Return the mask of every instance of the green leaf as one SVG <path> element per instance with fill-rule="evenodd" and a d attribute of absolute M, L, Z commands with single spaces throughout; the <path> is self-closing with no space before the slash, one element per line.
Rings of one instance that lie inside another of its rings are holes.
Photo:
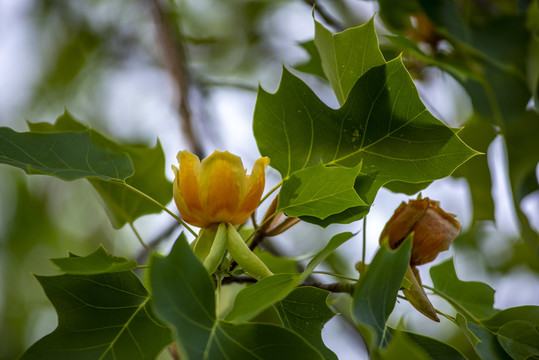
<path fill-rule="evenodd" d="M 318 50 L 324 72 L 329 81 L 341 106 L 345 102 L 351 90 L 356 82 L 362 75 L 373 67 L 381 65 L 385 63 L 384 58 L 379 48 L 374 23 L 374 16 L 366 23 L 360 26 L 348 29 L 334 35 L 321 24 L 315 21 L 315 34 L 314 41 Z"/>
<path fill-rule="evenodd" d="M 390 250 L 386 243 L 379 249 L 364 275 L 362 275 L 353 298 L 352 311 L 354 319 L 357 322 L 369 348 L 385 347 L 389 342 L 390 335 L 386 327 L 386 323 L 395 305 L 397 294 L 400 287 L 410 260 L 411 249 L 412 243 L 411 239 L 407 239 L 394 251 Z"/>
<path fill-rule="evenodd" d="M 155 147 L 151 148 L 144 146 L 133 146 L 123 145 L 122 147 L 130 156 L 133 162 L 135 169 L 135 174 L 126 180 L 126 183 L 148 195 L 165 206 L 172 198 L 172 183 L 165 177 L 165 158 L 161 145 L 158 141 Z M 120 228 L 127 223 L 135 221 L 138 217 L 149 214 L 162 212 L 162 208 L 133 192 L 121 184 L 114 183 L 97 180 L 90 180 L 91 184 L 98 192 L 102 198 L 106 206 L 107 212 L 112 224 L 116 228 Z"/>
<path fill-rule="evenodd" d="M 206 347 L 210 339 L 216 320 L 214 287 L 204 267 L 194 255 L 186 241 L 185 235 L 182 233 L 176 242 L 168 257 L 163 257 L 157 254 L 153 255 L 150 260 L 150 271 L 149 278 L 157 314 L 176 329 L 176 337 L 179 341 L 185 356 L 194 359 L 202 358 Z"/>
<path fill-rule="evenodd" d="M 236 296 L 233 306 L 231 310 L 224 320 L 237 323 L 245 322 L 257 315 L 274 304 L 287 296 L 299 283 L 299 274 L 278 274 L 266 277 L 240 291 Z"/>
<path fill-rule="evenodd" d="M 455 318 L 455 324 L 460 328 L 471 345 L 475 348 L 480 341 L 481 343 L 481 340 L 469 329 L 467 320 L 465 316 L 460 313 L 457 312 Z"/>
<path fill-rule="evenodd" d="M 421 183 L 409 183 L 398 181 L 394 181 L 384 185 L 385 188 L 395 193 L 402 193 L 410 196 L 416 194 L 421 191 L 427 188 L 432 182 L 432 181 Z M 476 157 L 472 158 L 475 159 Z"/>
<path fill-rule="evenodd" d="M 391 360 L 395 359 L 404 360 L 429 360 L 433 359 L 427 352 L 427 351 L 414 342 L 410 340 L 405 332 L 397 331 L 392 331 L 392 336 L 391 341 L 387 347 L 387 348 L 373 351 L 373 360 Z"/>
<path fill-rule="evenodd" d="M 62 258 L 54 258 L 50 260 L 63 271 L 68 274 L 86 275 L 108 273 L 128 271 L 137 267 L 136 261 L 112 255 L 105 250 L 102 245 L 93 253 L 84 257 L 80 257 L 70 254 L 70 257 Z"/>
<path fill-rule="evenodd" d="M 416 0 L 401 1 L 399 0 L 379 0 L 380 16 L 383 20 L 385 24 L 394 29 L 399 31 L 403 31 L 411 27 L 410 18 L 412 14 L 417 13 L 420 9 L 420 7 Z"/>
<path fill-rule="evenodd" d="M 477 353 L 482 359 L 503 360 L 508 360 L 512 358 L 504 351 L 497 339 L 495 334 L 486 328 L 466 320 L 465 316 L 457 312 L 456 317 L 456 323 L 462 330 Z"/>
<path fill-rule="evenodd" d="M 531 321 L 535 326 L 539 327 L 539 306 L 527 305 L 529 306 L 523 306 L 508 308 L 500 311 L 495 314 L 490 318 L 482 321 L 487 327 L 495 331 L 507 323 L 511 321 L 518 320 Z"/>
<path fill-rule="evenodd" d="M 431 359 L 436 360 L 467 360 L 458 350 L 447 344 L 436 339 L 426 336 L 410 332 L 402 331 L 398 331 L 398 332 L 406 335 L 408 342 L 412 342 L 419 346 L 423 350 L 429 355 Z M 394 339 L 394 334 L 392 330 L 392 339 Z"/>
<path fill-rule="evenodd" d="M 307 53 L 309 57 L 308 61 L 294 66 L 297 70 L 303 72 L 314 75 L 326 80 L 326 76 L 322 67 L 320 56 L 315 44 L 314 40 L 310 40 L 299 44 Z"/>
<path fill-rule="evenodd" d="M 430 269 L 430 273 L 436 294 L 442 297 L 454 306 L 459 311 L 476 320 L 486 318 L 492 316 L 497 310 L 493 308 L 494 300 L 494 290 L 486 284 L 479 282 L 465 282 L 458 279 L 452 258 Z"/>
<path fill-rule="evenodd" d="M 347 101 L 340 109 L 334 110 L 323 104 L 306 84 L 284 69 L 279 90 L 274 94 L 270 94 L 261 89 L 258 94 L 254 117 L 254 131 L 261 154 L 271 157 L 272 165 L 286 179 L 294 172 L 321 163 L 327 165 L 357 166 L 363 161 L 362 173 L 369 174 L 377 173 L 376 180 L 384 184 L 391 181 L 402 181 L 414 183 L 430 181 L 449 175 L 453 170 L 476 153 L 462 142 L 453 130 L 432 116 L 421 102 L 414 85 L 401 60 L 397 58 L 384 65 L 373 68 L 361 77 L 353 88 Z"/>
<path fill-rule="evenodd" d="M 371 69 L 360 78 L 351 91 L 347 101 L 340 109 L 334 110 L 323 104 L 306 84 L 284 69 L 279 90 L 271 95 L 260 88 L 254 114 L 254 134 L 261 154 L 271 158 L 271 166 L 278 170 L 286 182 L 294 172 L 320 164 L 327 166 L 336 165 L 347 167 L 355 167 L 362 163 L 362 173 L 370 179 L 360 188 L 365 192 L 357 194 L 370 203 L 381 186 L 393 181 L 413 183 L 422 183 L 448 176 L 456 168 L 476 153 L 461 141 L 452 129 L 436 119 L 429 113 L 421 102 L 414 85 L 401 60 L 397 58 L 385 64 Z M 346 214 L 345 219 L 353 218 L 354 214 Z"/>
<path fill-rule="evenodd" d="M 39 340 L 24 353 L 21 360 L 102 359 L 154 359 L 161 350 L 172 341 L 170 330 L 155 317 L 150 296 L 136 275 L 131 272 L 118 272 L 95 275 L 64 275 L 48 277 L 36 276 L 58 314 L 58 326 L 53 332 Z"/>
<path fill-rule="evenodd" d="M 322 329 L 325 323 L 331 319 L 335 314 L 327 305 L 327 298 L 331 294 L 327 291 L 312 287 L 300 287 L 291 292 L 287 297 L 275 305 L 284 326 L 292 330 L 307 340 L 307 342 L 316 347 L 326 360 L 337 360 L 337 356 L 324 345 L 321 334 Z"/>
<path fill-rule="evenodd" d="M 331 215 L 323 219 L 311 216 L 301 216 L 302 220 L 324 227 L 326 227 L 334 223 L 349 223 L 363 218 L 370 210 L 370 200 L 365 197 L 365 194 L 372 194 L 373 192 L 372 188 L 374 179 L 374 176 L 366 175 L 361 175 L 356 178 L 354 186 L 357 195 L 361 197 L 364 202 L 369 203 L 369 205 L 350 207 L 339 213 Z"/>
<path fill-rule="evenodd" d="M 297 273 L 297 260 L 295 259 L 278 256 L 276 256 L 271 253 L 267 251 L 262 251 L 257 247 L 253 252 L 264 262 L 271 272 L 275 274 L 284 273 Z"/>
<path fill-rule="evenodd" d="M 524 360 L 533 357 L 539 357 L 539 331 L 537 326 L 528 321 L 517 320 L 506 323 L 498 330 L 497 335 L 500 344 L 511 357 L 516 360 Z"/>
<path fill-rule="evenodd" d="M 455 2 L 451 0 L 417 0 L 429 18 L 440 31 L 463 42 L 469 42 L 471 37 L 469 29 L 461 17 Z"/>
<path fill-rule="evenodd" d="M 515 203 L 515 210 L 521 226 L 521 233 L 531 246 L 535 248 L 536 256 L 539 256 L 539 234 L 533 229 L 525 215 L 520 208 L 520 203 L 523 198 L 535 191 L 539 190 L 539 184 L 536 174 L 536 170 L 539 160 L 539 144 L 534 136 L 539 130 L 539 114 L 532 112 L 528 112 L 521 117 L 511 119 L 511 122 L 507 124 L 505 137 L 508 159 L 509 175 Z"/>
<path fill-rule="evenodd" d="M 278 274 L 266 277 L 254 284 L 247 287 L 239 292 L 236 297 L 232 308 L 226 318 L 227 321 L 236 322 L 241 322 L 249 320 L 274 304 L 289 295 L 292 290 L 305 281 L 316 267 L 321 263 L 338 247 L 353 236 L 353 233 L 345 232 L 333 236 L 325 247 L 316 254 L 306 267 L 303 273 L 299 274 Z"/>
<path fill-rule="evenodd" d="M 287 216 L 297 217 L 306 215 L 324 219 L 331 215 L 340 213 L 348 208 L 367 205 L 357 194 L 354 187 L 355 181 L 361 169 L 361 164 L 354 168 L 334 167 L 325 167 L 321 164 L 303 169 L 292 174 L 288 180 L 283 185 L 280 191 L 279 196 L 278 211 L 283 211 Z"/>
<path fill-rule="evenodd" d="M 304 271 L 301 275 L 301 281 L 306 280 L 310 274 L 314 271 L 316 267 L 322 263 L 329 256 L 340 246 L 354 236 L 354 234 L 349 232 L 344 232 L 335 235 L 331 238 L 327 245 L 315 255 L 307 265 Z"/>
<path fill-rule="evenodd" d="M 238 325 L 220 321 L 216 327 L 214 336 L 211 343 L 208 344 L 208 349 L 207 356 L 203 359 L 260 359 L 273 360 L 277 359 L 288 360 L 324 360 L 319 352 L 300 337 L 290 330 L 275 325 L 248 323 Z"/>
<path fill-rule="evenodd" d="M 248 323 L 234 324 L 217 318 L 216 313 L 214 288 L 211 280 L 203 266 L 194 255 L 182 233 L 167 257 L 152 255 L 149 277 L 157 314 L 175 329 L 175 335 L 179 345 L 182 359 L 219 359 L 223 358 L 236 359 L 323 359 L 318 351 L 293 332 L 275 325 Z"/>
<path fill-rule="evenodd" d="M 0 162 L 20 168 L 29 174 L 45 174 L 55 176 L 63 180 L 72 180 L 90 177 L 106 180 L 113 179 L 122 181 L 133 174 L 133 166 L 128 156 L 99 146 L 91 139 L 89 131 L 81 132 L 49 133 L 51 134 L 31 132 L 19 133 L 7 127 L 0 127 Z"/>
<path fill-rule="evenodd" d="M 470 189 L 470 195 L 472 200 L 473 216 L 473 221 L 488 220 L 494 220 L 494 203 L 491 193 L 492 187 L 491 176 L 486 156 L 479 156 L 471 159 L 465 163 L 454 172 L 453 176 L 466 178 Z M 466 126 L 459 132 L 459 136 L 476 150 L 486 153 L 490 144 L 496 135 L 495 129 L 488 120 L 476 115 L 467 121 Z"/>
<path fill-rule="evenodd" d="M 30 129 L 34 131 L 46 132 L 89 131 L 92 141 L 101 146 L 116 152 L 128 153 L 135 170 L 135 174 L 127 179 L 126 183 L 145 193 L 162 204 L 166 204 L 172 199 L 172 183 L 166 179 L 164 170 L 165 164 L 164 154 L 159 141 L 154 148 L 137 145 L 124 145 L 116 143 L 94 130 L 90 129 L 73 118 L 66 110 L 63 115 L 58 118 L 54 124 L 44 123 L 28 123 Z M 90 183 L 98 192 L 106 205 L 106 209 L 112 224 L 115 228 L 119 228 L 143 215 L 162 212 L 162 209 L 124 186 L 123 184 L 103 181 L 99 179 L 91 179 Z"/>

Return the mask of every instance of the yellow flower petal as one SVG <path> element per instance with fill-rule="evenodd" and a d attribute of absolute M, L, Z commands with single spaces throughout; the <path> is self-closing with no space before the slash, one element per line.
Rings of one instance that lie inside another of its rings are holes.
<path fill-rule="evenodd" d="M 172 168 L 176 174 L 173 191 L 175 202 L 182 217 L 186 221 L 196 226 L 207 222 L 203 213 L 199 195 L 199 181 L 201 164 L 199 158 L 187 151 L 182 151 L 178 153 L 177 158 L 180 164 L 180 169 Z"/>
<path fill-rule="evenodd" d="M 215 222 L 227 222 L 236 213 L 240 200 L 240 195 L 241 189 L 245 180 L 245 171 L 240 158 L 227 152 L 222 152 L 216 151 L 211 155 L 202 161 L 200 183 L 201 190 L 200 197 L 202 205 L 206 215 Z"/>
<path fill-rule="evenodd" d="M 247 182 L 242 202 L 238 210 L 236 215 L 231 223 L 239 224 L 244 223 L 258 206 L 265 186 L 265 169 L 270 161 L 268 157 L 258 158 L 254 165 L 250 176 L 247 176 Z"/>
<path fill-rule="evenodd" d="M 175 202 L 183 219 L 190 224 L 201 227 L 206 227 L 218 223 L 230 223 L 236 226 L 245 222 L 258 205 L 264 189 L 265 179 L 265 168 L 269 162 L 269 158 L 261 158 L 256 161 L 251 176 L 247 176 L 241 160 L 238 156 L 225 152 L 216 151 L 201 162 L 198 157 L 186 151 L 178 152 L 179 170 L 173 166 L 175 177 L 173 190 Z"/>

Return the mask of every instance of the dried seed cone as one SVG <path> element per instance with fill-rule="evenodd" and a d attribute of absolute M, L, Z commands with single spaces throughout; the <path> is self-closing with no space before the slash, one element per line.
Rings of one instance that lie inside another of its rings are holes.
<path fill-rule="evenodd" d="M 402 202 L 384 228 L 380 237 L 382 243 L 387 236 L 389 245 L 393 249 L 397 248 L 411 232 L 414 232 L 413 243 L 410 265 L 415 266 L 427 263 L 433 261 L 441 251 L 447 250 L 452 242 L 460 233 L 461 229 L 461 225 L 459 221 L 455 219 L 455 215 L 447 213 L 439 207 L 439 202 L 419 196 L 416 200 L 411 200 L 407 203 Z"/>

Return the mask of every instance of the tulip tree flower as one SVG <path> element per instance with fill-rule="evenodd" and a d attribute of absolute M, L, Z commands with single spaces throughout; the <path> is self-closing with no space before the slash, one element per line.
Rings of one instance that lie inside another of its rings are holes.
<path fill-rule="evenodd" d="M 269 163 L 269 159 L 265 157 L 259 159 L 255 162 L 251 176 L 247 175 L 240 158 L 228 152 L 215 151 L 201 162 L 197 156 L 187 151 L 180 151 L 177 157 L 180 165 L 179 169 L 173 166 L 175 177 L 173 192 L 175 201 L 181 216 L 189 224 L 203 228 L 224 222 L 234 225 L 243 224 L 257 207 L 260 201 L 265 185 L 265 168 Z"/>
<path fill-rule="evenodd" d="M 397 248 L 408 236 L 412 236 L 413 240 L 410 264 L 405 275 L 409 283 L 402 291 L 409 302 L 419 311 L 434 321 L 440 321 L 434 309 L 422 287 L 419 273 L 415 267 L 432 261 L 438 256 L 439 252 L 449 249 L 450 244 L 459 234 L 461 230 L 461 223 L 455 219 L 455 215 L 449 214 L 439 207 L 439 202 L 424 198 L 420 194 L 416 200 L 410 200 L 407 204 L 403 202 L 396 210 L 391 218 L 386 224 L 380 236 L 380 243 L 387 240 L 389 246 L 393 249 Z"/>
<path fill-rule="evenodd" d="M 203 263 L 210 274 L 216 271 L 227 249 L 234 260 L 250 274 L 256 278 L 261 278 L 272 274 L 266 266 L 249 248 L 234 226 L 243 224 L 259 205 L 265 184 L 265 169 L 269 162 L 268 157 L 262 157 L 255 162 L 251 175 L 247 175 L 240 158 L 228 152 L 215 151 L 208 157 L 200 161 L 197 156 L 187 151 L 178 152 L 179 169 L 172 165 L 175 176 L 173 187 L 173 196 L 181 216 L 185 222 L 201 228 L 200 234 L 195 241 L 193 249 L 196 255 Z"/>

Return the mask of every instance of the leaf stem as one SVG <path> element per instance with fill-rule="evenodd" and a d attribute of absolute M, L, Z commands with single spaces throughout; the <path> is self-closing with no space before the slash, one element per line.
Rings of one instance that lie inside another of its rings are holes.
<path fill-rule="evenodd" d="M 350 295 L 354 293 L 355 285 L 356 284 L 352 284 L 343 282 L 332 283 L 328 284 L 317 282 L 315 282 L 309 283 L 306 282 L 299 285 L 299 286 L 303 287 L 304 286 L 309 286 L 314 287 L 334 293 L 346 293 L 350 294 Z"/>
<path fill-rule="evenodd" d="M 266 224 L 270 221 L 276 216 L 278 212 L 276 210 L 272 215 L 268 216 L 249 236 L 246 240 L 245 242 L 248 243 L 259 230 Z M 256 247 L 257 243 L 254 247 Z M 253 250 L 253 248 L 250 249 Z"/>
<path fill-rule="evenodd" d="M 422 286 L 427 289 L 430 290 L 435 294 L 439 296 L 451 304 L 457 311 L 461 312 L 468 317 L 474 322 L 477 324 L 482 325 L 482 322 L 476 317 L 450 297 L 434 288 L 423 284 Z"/>
<path fill-rule="evenodd" d="M 436 313 L 444 317 L 455 324 L 456 324 L 456 322 L 455 318 L 435 308 Z"/>
<path fill-rule="evenodd" d="M 218 271 L 215 273 L 216 281 L 216 313 L 218 317 L 219 315 L 220 302 L 221 294 L 221 290 L 222 276 L 218 269 Z"/>
<path fill-rule="evenodd" d="M 362 250 L 362 261 L 360 274 L 364 274 L 365 268 L 366 248 L 366 237 L 367 221 L 367 217 L 366 215 L 363 219 L 363 223 Z"/>
<path fill-rule="evenodd" d="M 456 322 L 455 318 L 435 308 L 434 307 L 435 312 L 440 315 L 444 317 L 452 322 L 456 324 Z M 404 296 L 398 294 L 397 297 L 407 301 L 410 302 L 410 300 Z M 426 287 L 425 285 L 422 286 Z"/>
<path fill-rule="evenodd" d="M 322 271 L 312 271 L 311 274 L 321 274 L 335 277 L 351 281 L 357 282 L 359 280 L 354 278 L 353 278 L 338 274 Z"/>
<path fill-rule="evenodd" d="M 186 223 L 180 218 L 159 202 L 150 196 L 143 192 L 130 185 L 125 182 L 120 182 L 121 184 L 130 190 L 154 204 L 159 207 L 166 212 L 176 220 L 190 232 L 193 236 L 197 237 L 197 235 L 195 231 Z"/>
<path fill-rule="evenodd" d="M 259 206 L 273 193 L 280 187 L 282 186 L 284 180 L 281 180 L 278 184 L 267 193 L 260 201 Z"/>
<path fill-rule="evenodd" d="M 129 224 L 131 228 L 141 245 L 142 245 L 148 254 L 149 252 L 150 254 L 151 250 L 148 245 L 144 242 L 142 238 L 134 226 L 133 222 L 130 221 Z"/>

